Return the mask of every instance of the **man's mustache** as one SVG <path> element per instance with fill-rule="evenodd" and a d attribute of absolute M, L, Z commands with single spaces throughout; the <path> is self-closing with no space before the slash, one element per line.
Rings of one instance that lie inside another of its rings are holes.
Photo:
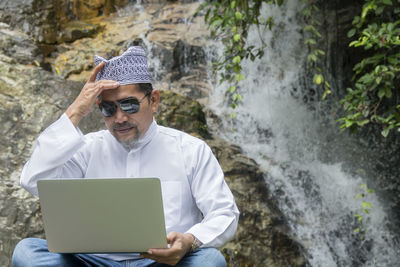
<path fill-rule="evenodd" d="M 125 122 L 123 123 L 117 123 L 113 124 L 113 130 L 117 130 L 124 129 L 133 128 L 137 129 L 137 125 L 134 123 Z"/>

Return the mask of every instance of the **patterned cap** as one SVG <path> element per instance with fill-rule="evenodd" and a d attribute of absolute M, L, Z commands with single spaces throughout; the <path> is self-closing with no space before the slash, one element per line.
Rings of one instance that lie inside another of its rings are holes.
<path fill-rule="evenodd" d="M 147 62 L 146 54 L 143 48 L 139 46 L 135 46 L 128 48 L 128 50 L 121 55 L 107 60 L 95 54 L 94 62 L 95 60 L 95 67 L 102 62 L 106 63 L 100 72 L 96 75 L 96 81 L 101 80 L 111 80 L 118 81 L 121 85 L 143 83 L 151 83 L 151 77 L 148 69 Z"/>

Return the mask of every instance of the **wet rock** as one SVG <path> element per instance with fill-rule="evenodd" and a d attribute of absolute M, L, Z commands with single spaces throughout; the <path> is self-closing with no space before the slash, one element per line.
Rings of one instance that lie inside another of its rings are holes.
<path fill-rule="evenodd" d="M 95 25 L 80 21 L 72 21 L 62 25 L 57 38 L 57 42 L 59 43 L 68 42 L 72 42 L 76 40 L 88 37 L 91 37 L 98 33 L 100 29 L 100 25 Z"/>
<path fill-rule="evenodd" d="M 12 30 L 9 25 L 4 23 L 0 23 L 0 50 L 2 54 L 12 57 L 16 62 L 23 64 L 33 64 L 36 62 L 37 66 L 43 61 L 43 57 L 39 48 L 35 44 L 33 39 L 24 33 L 18 30 Z"/>
<path fill-rule="evenodd" d="M 96 17 L 102 15 L 108 15 L 114 12 L 118 9 L 126 5 L 130 0 L 90 0 L 92 1 L 84 0 L 75 0 L 73 1 L 69 1 L 73 3 L 73 12 L 78 19 L 86 19 Z"/>
<path fill-rule="evenodd" d="M 18 28 L 36 40 L 37 42 L 45 44 L 53 44 L 64 41 L 70 42 L 76 39 L 93 35 L 97 30 L 91 30 L 86 27 L 83 29 L 80 25 L 78 30 L 76 25 L 69 25 L 65 26 L 65 23 L 71 22 L 77 19 L 84 19 L 96 17 L 104 14 L 107 15 L 126 5 L 130 1 L 126 0 L 97 0 L 93 1 L 81 0 L 60 0 L 56 1 L 36 0 L 15 0 L 11 1 L 5 0 L 0 0 L 0 21 L 9 24 L 13 29 Z M 80 24 L 83 22 L 76 22 Z"/>
<path fill-rule="evenodd" d="M 9 24 L 14 29 L 19 29 L 32 37 L 39 42 L 44 43 L 51 44 L 56 42 L 58 28 L 57 11 L 56 7 L 52 1 L 38 0 L 18 0 L 12 1 L 2 0 L 0 3 L 0 21 Z"/>

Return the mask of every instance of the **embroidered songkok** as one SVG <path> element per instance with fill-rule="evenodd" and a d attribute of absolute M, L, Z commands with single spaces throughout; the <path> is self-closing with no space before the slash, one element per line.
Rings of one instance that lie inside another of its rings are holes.
<path fill-rule="evenodd" d="M 143 83 L 151 83 L 151 78 L 150 73 L 148 69 L 147 60 L 146 54 L 143 48 L 139 46 L 135 46 L 128 48 L 128 50 L 121 55 L 107 60 L 95 54 L 94 62 L 95 60 L 95 67 L 102 62 L 105 62 L 104 66 L 100 72 L 96 75 L 96 81 L 101 80 L 111 80 L 118 81 L 121 85 Z"/>

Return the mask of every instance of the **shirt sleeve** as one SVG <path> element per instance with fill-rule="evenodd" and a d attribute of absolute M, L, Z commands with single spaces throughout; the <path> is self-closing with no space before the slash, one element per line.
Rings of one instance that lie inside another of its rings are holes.
<path fill-rule="evenodd" d="M 29 161 L 25 164 L 21 174 L 20 182 L 22 187 L 34 195 L 38 196 L 37 181 L 41 179 L 68 178 L 78 178 L 84 176 L 85 162 L 75 153 L 85 144 L 83 135 L 79 129 L 74 126 L 66 114 L 64 113 L 59 119 L 43 131 L 38 138 L 34 149 Z"/>
<path fill-rule="evenodd" d="M 233 196 L 228 186 L 225 181 L 223 172 L 217 160 L 208 145 L 202 143 L 197 152 L 193 158 L 192 167 L 192 177 L 191 184 L 192 194 L 195 200 L 197 206 L 203 214 L 203 220 L 199 223 L 190 228 L 187 232 L 192 234 L 203 243 L 203 246 L 219 247 L 223 245 L 232 238 L 236 231 L 239 217 L 239 211 L 237 207 Z"/>

